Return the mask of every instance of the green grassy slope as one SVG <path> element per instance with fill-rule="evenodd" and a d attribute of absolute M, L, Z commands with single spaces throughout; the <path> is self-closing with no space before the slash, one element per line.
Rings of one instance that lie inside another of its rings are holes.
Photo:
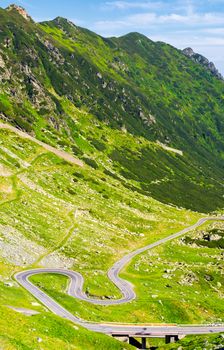
<path fill-rule="evenodd" d="M 186 58 L 180 51 L 163 43 L 155 43 L 135 32 L 120 38 L 105 39 L 62 18 L 39 24 L 26 20 L 15 10 L 7 11 L 0 8 L 0 122 L 10 123 L 42 141 L 75 155 L 83 161 L 83 167 L 69 163 L 29 139 L 24 139 L 14 132 L 0 128 L 0 305 L 2 317 L 0 323 L 0 346 L 4 349 L 125 349 L 131 348 L 110 338 L 90 333 L 52 315 L 13 281 L 13 273 L 24 268 L 49 266 L 69 268 L 81 272 L 85 279 L 85 292 L 103 298 L 119 298 L 119 292 L 108 280 L 106 273 L 115 261 L 130 251 L 146 245 L 192 224 L 206 213 L 213 211 L 222 212 L 223 200 L 223 106 L 224 84 L 199 65 Z M 177 240 L 136 258 L 122 274 L 136 286 L 137 300 L 127 305 L 103 308 L 74 300 L 64 294 L 68 280 L 61 276 L 35 276 L 34 281 L 78 316 L 94 321 L 167 322 L 223 322 L 223 282 L 222 268 L 223 228 L 220 224 L 188 235 L 185 240 Z M 27 317 L 8 306 L 37 310 L 39 314 Z"/>
<path fill-rule="evenodd" d="M 215 78 L 201 66 L 191 61 L 175 48 L 162 43 L 155 43 L 136 32 L 120 38 L 104 39 L 59 17 L 53 21 L 37 24 L 25 20 L 14 10 L 9 12 L 0 10 L 1 30 L 0 40 L 2 81 L 0 99 L 0 110 L 3 118 L 52 144 L 57 143 L 59 147 L 67 148 L 87 161 L 86 154 L 107 154 L 114 170 L 128 180 L 135 180 L 143 193 L 164 202 L 200 211 L 209 211 L 223 208 L 223 106 L 224 83 Z M 157 141 L 183 151 L 183 156 L 158 151 L 154 153 L 148 144 Z M 75 107 L 82 108 L 82 125 L 77 122 L 77 111 Z M 109 146 L 112 137 L 114 141 L 113 149 Z M 120 142 L 116 143 L 119 136 Z"/>
<path fill-rule="evenodd" d="M 105 343 L 115 349 L 121 345 L 114 341 L 88 334 L 83 330 L 75 331 L 67 338 L 66 331 L 70 332 L 71 326 L 63 321 L 64 331 L 58 332 L 63 322 L 49 314 L 15 283 L 12 278 L 14 272 L 34 266 L 58 266 L 72 268 L 81 272 L 86 279 L 85 289 L 90 293 L 102 297 L 109 296 L 118 297 L 119 293 L 106 277 L 107 270 L 119 257 L 131 250 L 146 244 L 188 225 L 197 220 L 201 215 L 162 204 L 144 195 L 124 187 L 121 181 L 106 175 L 102 169 L 95 170 L 89 166 L 79 167 L 68 163 L 31 141 L 20 137 L 12 131 L 1 129 L 0 134 L 1 139 L 0 150 L 1 164 L 0 169 L 1 205 L 0 231 L 1 279 L 1 309 L 5 317 L 1 319 L 1 342 L 6 347 L 28 349 L 33 347 L 39 337 L 43 339 L 43 348 L 66 346 L 64 342 L 66 338 L 70 347 L 73 337 L 78 349 L 89 347 L 96 348 L 95 341 L 99 342 L 99 350 Z M 114 311 L 109 309 L 103 314 L 100 309 L 89 307 L 90 317 L 99 320 L 105 317 L 111 318 Z M 30 317 L 19 314 L 6 306 L 24 308 L 39 311 L 40 315 Z M 86 317 L 82 303 L 74 302 L 74 313 Z M 145 320 L 141 310 L 135 320 Z M 55 326 L 55 333 L 50 336 L 45 333 Z M 118 309 L 113 315 L 120 317 Z M 124 312 L 130 312 L 131 304 Z M 25 333 L 29 332 L 29 340 Z"/>
<path fill-rule="evenodd" d="M 137 299 L 132 303 L 120 306 L 106 307 L 92 306 L 84 302 L 80 303 L 71 297 L 65 295 L 68 279 L 63 276 L 57 276 L 53 274 L 32 276 L 32 281 L 36 283 L 40 287 L 74 313 L 88 320 L 109 321 L 115 321 L 135 323 L 137 322 L 156 323 L 183 324 L 220 323 L 224 321 L 223 316 L 223 305 L 222 300 L 224 291 L 222 251 L 217 247 L 209 248 L 196 247 L 194 244 L 184 244 L 184 239 L 178 239 L 168 244 L 156 248 L 134 259 L 130 265 L 124 272 L 122 276 L 136 286 Z M 202 233 L 206 235 L 207 229 L 210 230 L 206 225 L 203 230 L 192 232 L 189 236 L 194 237 Z M 217 223 L 210 226 L 219 228 L 223 233 L 223 224 Z M 98 294 L 96 289 L 95 295 Z"/>
<path fill-rule="evenodd" d="M 72 265 L 76 263 L 80 270 L 91 268 L 98 271 L 100 278 L 114 262 L 126 252 L 161 238 L 197 220 L 202 215 L 170 206 L 167 206 L 137 192 L 133 193 L 131 189 L 125 188 L 119 180 L 113 179 L 100 169 L 93 169 L 89 166 L 82 167 L 71 165 L 60 159 L 28 140 L 23 139 L 14 133 L 7 130 L 0 130 L 2 137 L 1 149 L 2 153 L 3 174 L 10 170 L 10 176 L 2 176 L 7 185 L 11 187 L 11 192 L 5 188 L 5 197 L 1 205 L 1 224 L 11 226 L 23 234 L 27 240 L 34 240 L 41 247 L 37 247 L 37 253 L 48 254 L 51 250 L 58 248 L 60 253 L 72 258 Z M 101 294 L 106 289 L 102 281 Z M 59 247 L 63 243 L 63 252 Z M 14 186 L 10 186 L 13 178 Z M 17 164 L 14 163 L 17 156 Z M 90 275 L 89 280 L 93 282 Z"/>
<path fill-rule="evenodd" d="M 27 316 L 11 310 L 5 307 L 1 307 L 0 336 L 0 343 L 1 349 L 8 350 L 19 349 L 23 350 L 44 349 L 48 350 L 59 349 L 72 350 L 89 349 L 93 350 L 98 349 L 109 349 L 113 350 L 134 349 L 132 346 L 120 342 L 108 336 L 94 333 L 68 323 L 44 311 L 41 312 L 41 314 L 33 316 Z M 22 305 L 22 299 L 19 304 Z"/>
<path fill-rule="evenodd" d="M 46 349 L 54 345 L 60 348 L 67 337 L 66 333 L 71 327 L 64 322 L 63 333 L 59 332 L 62 322 L 45 311 L 29 294 L 22 291 L 11 278 L 13 273 L 22 269 L 35 266 L 55 266 L 71 268 L 81 272 L 85 278 L 85 291 L 98 297 L 118 297 L 119 293 L 109 282 L 106 276 L 107 269 L 120 257 L 129 251 L 172 233 L 196 221 L 201 215 L 186 210 L 164 205 L 144 195 L 124 187 L 121 181 L 106 174 L 103 169 L 95 169 L 88 166 L 81 167 L 69 164 L 29 140 L 25 140 L 9 130 L 0 130 L 1 142 L 0 146 L 1 154 L 0 182 L 1 190 L 1 216 L 0 220 L 1 234 L 1 304 L 2 312 L 5 316 L 1 323 L 1 343 L 12 348 L 32 348 L 37 342 L 37 337 L 41 338 Z M 223 311 L 220 301 L 223 287 L 221 274 L 222 262 L 219 258 L 220 250 L 216 248 L 191 248 L 192 242 L 187 236 L 183 247 L 178 240 L 134 259 L 123 276 L 135 284 L 138 299 L 127 305 L 103 308 L 74 300 L 64 294 L 67 283 L 67 278 L 48 275 L 37 276 L 33 279 L 39 286 L 78 316 L 94 321 L 153 322 L 221 322 Z M 99 338 L 80 329 L 67 339 L 70 347 L 73 337 L 78 349 L 88 346 L 94 348 L 107 344 L 107 338 Z M 38 311 L 40 315 L 29 317 L 12 310 L 6 306 L 25 308 Z M 222 228 L 219 224 L 209 229 L 208 234 L 222 234 Z M 192 274 L 193 278 L 193 285 L 186 285 L 179 282 Z M 188 236 L 200 243 L 197 238 L 204 237 L 195 233 Z M 51 334 L 51 327 L 55 328 L 54 335 L 46 336 L 47 329 Z M 117 343 L 111 341 L 111 348 L 116 349 Z M 172 274 L 172 281 L 162 276 Z M 29 331 L 29 339 L 25 336 L 28 328 L 35 331 Z M 175 313 L 170 311 L 175 305 Z M 19 328 L 12 325 L 20 323 Z M 201 300 L 198 306 L 198 294 Z M 172 269 L 166 273 L 164 269 Z"/>
<path fill-rule="evenodd" d="M 170 344 L 165 344 L 163 339 L 148 339 L 147 341 L 147 345 L 148 349 L 153 350 L 187 350 L 222 350 L 224 342 L 223 341 L 223 334 L 209 334 L 211 335 L 193 336 L 187 336 L 178 341 L 178 342 Z"/>
<path fill-rule="evenodd" d="M 210 350 L 222 350 L 223 348 L 224 341 L 223 334 L 219 335 L 211 335 L 203 336 L 187 337 L 175 344 L 166 345 L 162 344 L 157 347 L 156 348 L 156 349 L 161 350 L 173 350 L 177 349 L 188 350 L 205 350 L 203 349 Z"/>

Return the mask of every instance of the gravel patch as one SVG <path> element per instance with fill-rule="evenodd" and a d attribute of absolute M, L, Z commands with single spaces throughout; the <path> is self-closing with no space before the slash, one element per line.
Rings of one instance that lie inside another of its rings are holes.
<path fill-rule="evenodd" d="M 36 261 L 38 257 L 46 252 L 45 248 L 24 237 L 20 232 L 13 228 L 9 226 L 0 225 L 0 254 L 4 259 L 13 264 L 17 266 L 26 266 L 31 264 Z"/>

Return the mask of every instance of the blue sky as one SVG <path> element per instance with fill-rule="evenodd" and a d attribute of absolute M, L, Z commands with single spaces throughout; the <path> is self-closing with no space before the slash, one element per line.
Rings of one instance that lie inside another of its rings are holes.
<path fill-rule="evenodd" d="M 224 0 L 138 0 L 126 0 L 122 1 L 110 0 L 84 0 L 80 1 L 74 0 L 19 0 L 13 2 L 24 7 L 35 20 L 39 21 L 52 19 L 59 15 L 69 19 L 78 25 L 88 28 L 104 36 L 118 36 L 131 31 L 137 31 L 143 33 L 153 40 L 160 40 L 171 44 L 181 49 L 190 46 L 196 51 L 204 55 L 214 62 L 224 75 Z M 13 1 L 0 1 L 0 7 L 6 7 Z"/>

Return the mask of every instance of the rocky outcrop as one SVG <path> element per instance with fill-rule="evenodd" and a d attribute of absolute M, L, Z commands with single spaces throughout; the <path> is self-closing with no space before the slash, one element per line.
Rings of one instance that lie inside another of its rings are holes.
<path fill-rule="evenodd" d="M 200 54 L 194 52 L 192 48 L 188 47 L 190 48 L 185 48 L 183 51 L 184 55 L 188 57 L 194 61 L 195 62 L 202 65 L 203 66 L 212 73 L 212 75 L 221 80 L 224 80 L 223 76 L 221 74 L 215 66 L 213 62 L 210 62 L 207 58 Z"/>
<path fill-rule="evenodd" d="M 59 49 L 52 44 L 49 40 L 46 40 L 42 42 L 48 50 L 49 54 L 50 54 L 49 59 L 49 60 L 54 62 L 60 65 L 63 65 L 65 61 L 64 57 L 61 55 Z"/>
<path fill-rule="evenodd" d="M 25 19 L 29 21 L 31 20 L 31 18 L 24 8 L 20 6 L 13 4 L 11 5 L 6 9 L 9 11 L 15 10 L 16 11 Z"/>
<path fill-rule="evenodd" d="M 0 53 L 0 68 L 3 68 L 1 69 L 5 68 L 5 62 L 2 56 L 1 55 Z"/>

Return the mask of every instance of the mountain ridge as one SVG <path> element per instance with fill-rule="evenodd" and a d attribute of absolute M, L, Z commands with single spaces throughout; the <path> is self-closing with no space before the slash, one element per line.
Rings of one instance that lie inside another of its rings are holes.
<path fill-rule="evenodd" d="M 114 167 L 118 169 L 127 180 L 141 185 L 141 190 L 162 201 L 166 201 L 183 206 L 192 207 L 190 196 L 196 196 L 197 191 L 203 194 L 203 205 L 197 206 L 197 210 L 203 210 L 206 195 L 213 197 L 212 192 L 216 191 L 216 199 L 213 208 L 223 206 L 222 193 L 222 178 L 224 143 L 222 135 L 224 122 L 223 117 L 222 100 L 224 85 L 203 67 L 193 62 L 180 51 L 167 44 L 153 41 L 138 33 L 130 33 L 119 38 L 103 38 L 88 30 L 75 26 L 65 19 L 58 16 L 55 20 L 39 23 L 28 21 L 15 11 L 0 10 L 2 28 L 0 39 L 0 52 L 2 65 L 0 105 L 0 111 L 3 119 L 35 135 L 43 141 L 55 144 L 55 140 L 70 152 L 77 151 L 84 159 L 98 157 L 99 150 L 95 149 L 96 155 L 88 154 L 80 148 L 79 135 L 83 133 L 74 122 L 73 109 L 75 114 L 83 110 L 101 122 L 114 132 L 118 130 L 124 141 L 130 133 L 140 145 L 139 138 L 143 138 L 146 142 L 161 143 L 171 148 L 180 150 L 184 155 L 171 161 L 169 151 L 156 161 L 149 146 L 138 146 L 139 158 L 131 156 L 131 148 L 122 150 L 117 147 L 107 155 Z M 162 158 L 165 163 L 163 175 L 159 173 L 159 162 Z M 152 172 L 147 164 L 151 156 L 156 170 Z M 183 191 L 183 186 L 189 187 L 189 198 L 184 198 Z M 87 129 L 84 136 L 88 144 L 92 138 Z M 177 193 L 172 195 L 169 188 L 174 182 Z M 212 200 L 205 206 L 212 208 Z M 139 167 L 139 162 L 144 170 L 144 176 Z M 104 142 L 105 153 L 109 146 Z M 156 175 L 160 182 L 155 184 Z M 194 168 L 194 176 L 190 170 Z"/>
<path fill-rule="evenodd" d="M 184 55 L 190 58 L 196 62 L 200 64 L 210 71 L 215 77 L 221 80 L 224 80 L 223 76 L 222 75 L 215 66 L 213 62 L 211 62 L 204 56 L 198 53 L 194 52 L 192 48 L 188 47 L 182 50 L 182 51 Z M 5 9 L 8 11 L 12 11 L 14 10 L 18 12 L 21 16 L 27 20 L 32 20 L 31 16 L 27 12 L 24 7 L 15 4 L 11 4 Z M 140 40 L 140 38 L 147 39 L 150 41 L 152 41 L 150 38 L 141 33 L 137 32 L 129 32 L 129 33 L 116 37 L 105 37 L 101 36 L 103 39 L 108 40 L 115 38 L 119 39 L 129 37 L 134 38 L 134 37 Z M 60 22 L 65 22 L 69 25 L 77 29 L 80 28 L 75 23 L 64 17 L 58 16 L 52 20 L 50 21 L 60 24 Z M 91 32 L 91 33 L 99 36 L 100 35 L 96 34 L 90 30 L 85 28 L 80 27 L 82 29 Z M 38 22 L 41 24 L 47 22 L 45 21 L 41 22 Z"/>
<path fill-rule="evenodd" d="M 188 47 L 183 50 L 183 53 L 188 57 L 199 64 L 200 64 L 206 68 L 208 70 L 217 78 L 220 80 L 224 80 L 224 78 L 222 75 L 215 66 L 213 62 L 211 62 L 204 56 L 198 53 L 195 53 L 192 48 Z"/>

